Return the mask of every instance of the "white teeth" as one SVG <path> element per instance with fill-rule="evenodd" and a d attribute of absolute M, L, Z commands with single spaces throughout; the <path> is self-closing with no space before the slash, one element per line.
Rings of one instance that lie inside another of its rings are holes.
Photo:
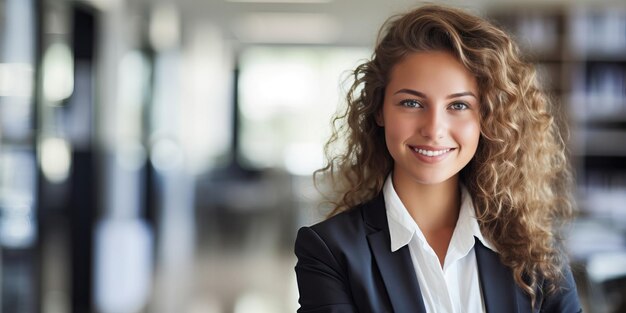
<path fill-rule="evenodd" d="M 423 155 L 431 157 L 434 156 L 438 156 L 446 153 L 450 151 L 452 149 L 447 149 L 434 151 L 415 148 L 413 150 Z"/>

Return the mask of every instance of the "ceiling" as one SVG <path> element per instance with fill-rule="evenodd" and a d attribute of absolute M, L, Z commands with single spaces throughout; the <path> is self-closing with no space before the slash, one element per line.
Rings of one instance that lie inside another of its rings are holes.
<path fill-rule="evenodd" d="M 379 28 L 388 17 L 427 2 L 410 0 L 87 0 L 92 2 L 109 3 L 115 2 L 142 7 L 150 11 L 156 6 L 165 4 L 171 7 L 176 7 L 184 28 L 186 23 L 194 23 L 199 21 L 211 23 L 221 29 L 225 37 L 244 44 L 253 43 L 273 43 L 338 45 L 351 46 L 371 46 L 375 40 Z M 560 7 L 568 8 L 575 4 L 594 5 L 604 5 L 617 4 L 621 1 L 599 0 L 474 0 L 468 1 L 455 0 L 433 2 L 464 8 L 477 14 L 483 14 L 492 10 L 515 10 L 532 8 L 537 9 Z"/>

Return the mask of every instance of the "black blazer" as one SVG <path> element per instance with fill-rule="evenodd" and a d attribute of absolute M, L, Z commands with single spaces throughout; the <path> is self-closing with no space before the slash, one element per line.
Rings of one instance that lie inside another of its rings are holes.
<path fill-rule="evenodd" d="M 310 227 L 304 227 L 299 230 L 295 245 L 295 253 L 298 259 L 295 267 L 300 295 L 299 302 L 301 306 L 298 312 L 305 313 L 318 312 L 337 313 L 360 312 L 364 313 L 397 312 L 426 312 L 412 262 L 408 246 L 403 247 L 395 252 L 391 252 L 389 231 L 384 201 L 382 193 L 371 201 Z M 476 239 L 475 250 L 481 286 L 487 312 L 531 312 L 530 298 L 515 283 L 510 269 L 501 263 L 497 254 L 484 246 Z M 582 311 L 570 268 L 565 268 L 564 279 L 557 293 L 544 296 L 538 291 L 536 312 L 554 312 L 565 313 Z"/>

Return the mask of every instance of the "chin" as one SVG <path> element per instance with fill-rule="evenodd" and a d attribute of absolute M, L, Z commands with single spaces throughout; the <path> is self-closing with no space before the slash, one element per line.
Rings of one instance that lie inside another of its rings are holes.
<path fill-rule="evenodd" d="M 420 184 L 425 185 L 435 185 L 443 183 L 447 181 L 453 177 L 447 176 L 438 176 L 426 177 L 423 176 L 419 177 L 415 177 L 415 181 Z"/>

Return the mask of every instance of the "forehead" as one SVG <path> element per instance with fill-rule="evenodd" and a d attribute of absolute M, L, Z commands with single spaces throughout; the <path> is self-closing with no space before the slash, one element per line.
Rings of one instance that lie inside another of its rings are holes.
<path fill-rule="evenodd" d="M 428 52 L 413 52 L 405 56 L 401 61 L 394 65 L 390 73 L 389 88 L 416 88 L 423 92 L 444 92 L 455 93 L 461 91 L 467 91 L 478 92 L 476 79 L 472 73 L 449 52 L 437 51 L 430 51 Z"/>

